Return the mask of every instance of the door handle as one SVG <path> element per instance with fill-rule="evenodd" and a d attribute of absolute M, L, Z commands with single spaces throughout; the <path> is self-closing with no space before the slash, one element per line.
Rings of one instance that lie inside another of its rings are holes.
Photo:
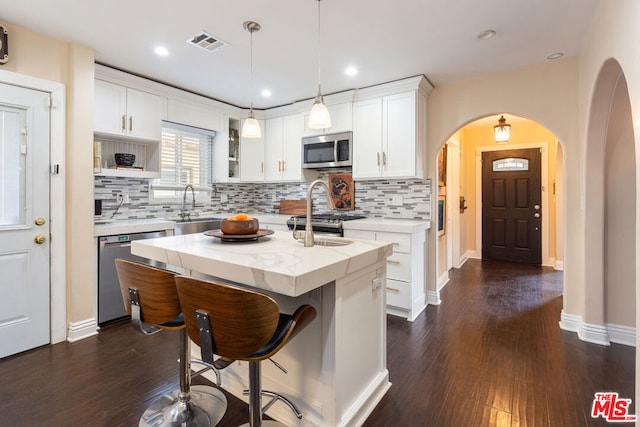
<path fill-rule="evenodd" d="M 34 222 L 35 224 L 36 225 L 41 226 L 45 224 L 46 222 L 45 218 L 41 217 L 37 217 Z"/>
<path fill-rule="evenodd" d="M 40 245 L 46 242 L 46 236 L 43 235 L 43 234 L 39 234 L 34 237 L 34 241 L 35 243 Z"/>
<path fill-rule="evenodd" d="M 541 214 L 537 212 L 535 212 L 533 216 L 535 217 L 533 218 L 540 218 L 541 216 Z"/>

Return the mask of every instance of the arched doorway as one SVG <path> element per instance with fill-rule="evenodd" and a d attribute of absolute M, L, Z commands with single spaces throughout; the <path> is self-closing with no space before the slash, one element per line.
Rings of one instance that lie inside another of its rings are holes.
<path fill-rule="evenodd" d="M 447 199 L 453 198 L 451 202 L 447 201 L 446 222 L 453 235 L 449 240 L 438 236 L 437 247 L 438 290 L 446 283 L 446 273 L 450 267 L 459 267 L 469 258 L 482 258 L 481 245 L 482 236 L 481 185 L 481 153 L 493 150 L 506 150 L 518 148 L 534 148 L 542 151 L 542 190 L 544 198 L 542 203 L 543 237 L 542 264 L 562 270 L 564 262 L 563 206 L 564 202 L 564 152 L 561 144 L 553 133 L 541 124 L 523 117 L 508 115 L 512 129 L 512 135 L 508 143 L 497 145 L 494 138 L 493 128 L 498 122 L 499 115 L 489 115 L 471 122 L 456 131 L 447 142 L 447 176 L 451 170 L 456 172 L 458 176 L 448 177 L 445 189 L 440 185 L 434 186 L 434 197 L 445 195 Z M 444 263 L 447 254 L 453 254 L 452 263 Z"/>
<path fill-rule="evenodd" d="M 636 170 L 633 121 L 626 79 L 619 63 L 611 58 L 603 65 L 596 82 L 589 118 L 586 153 L 584 202 L 585 212 L 585 249 L 584 317 L 578 326 L 563 318 L 563 328 L 577 331 L 580 339 L 606 345 L 611 341 L 635 346 L 635 323 L 636 309 L 635 298 L 636 254 L 635 247 L 636 223 Z"/>

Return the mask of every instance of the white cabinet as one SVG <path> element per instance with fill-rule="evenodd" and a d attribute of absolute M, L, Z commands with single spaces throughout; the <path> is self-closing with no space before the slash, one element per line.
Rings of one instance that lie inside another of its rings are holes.
<path fill-rule="evenodd" d="M 411 233 L 405 233 L 381 231 L 374 231 L 373 228 L 384 228 L 373 226 L 372 230 L 344 229 L 344 238 L 351 238 L 383 241 L 393 243 L 393 253 L 387 260 L 386 294 L 387 298 L 387 312 L 391 314 L 401 316 L 413 321 L 426 307 L 426 276 L 425 272 L 426 254 L 426 227 L 421 226 Z"/>
<path fill-rule="evenodd" d="M 260 120 L 259 121 L 262 132 L 262 138 L 244 138 L 240 137 L 240 178 L 242 182 L 263 182 L 265 179 L 265 171 L 264 167 L 265 161 L 265 137 L 266 130 L 264 121 Z"/>
<path fill-rule="evenodd" d="M 426 96 L 417 91 L 413 90 L 396 94 L 353 102 L 353 139 L 354 157 L 353 172 L 354 178 L 388 178 L 411 177 L 423 178 L 425 170 L 423 153 L 425 149 L 426 134 L 424 130 L 426 125 Z"/>
<path fill-rule="evenodd" d="M 124 137 L 156 141 L 160 141 L 161 137 L 162 105 L 162 97 L 152 94 L 101 80 L 95 80 L 94 111 L 94 132 Z"/>
<path fill-rule="evenodd" d="M 301 140 L 303 131 L 302 114 L 296 114 L 287 116 L 274 118 L 266 120 L 265 129 L 264 177 L 266 181 L 299 181 L 302 179 L 301 158 Z"/>
<path fill-rule="evenodd" d="M 167 101 L 167 119 L 173 122 L 201 128 L 218 131 L 226 131 L 225 120 L 225 116 L 223 112 L 207 106 L 198 103 L 185 101 L 169 98 Z"/>
<path fill-rule="evenodd" d="M 310 129 L 308 126 L 308 122 L 310 110 L 304 111 L 303 116 L 304 127 L 303 136 L 312 136 L 327 133 L 333 133 L 347 131 L 352 131 L 352 102 L 347 103 L 343 103 L 327 106 L 331 119 L 332 124 L 331 128 L 322 130 L 316 129 Z"/>

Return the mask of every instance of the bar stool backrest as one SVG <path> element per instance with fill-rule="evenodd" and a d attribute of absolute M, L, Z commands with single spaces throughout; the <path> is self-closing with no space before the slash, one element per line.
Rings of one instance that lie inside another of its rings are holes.
<path fill-rule="evenodd" d="M 131 314 L 131 303 L 129 295 L 129 288 L 137 288 L 139 296 L 142 320 L 146 323 L 162 325 L 173 320 L 180 315 L 181 309 L 175 285 L 174 273 L 143 264 L 122 259 L 116 259 L 116 265 L 123 301 L 129 314 Z M 179 327 L 162 327 L 166 329 L 179 329 Z"/>
<path fill-rule="evenodd" d="M 213 341 L 213 352 L 218 355 L 229 359 L 246 360 L 251 355 L 266 345 L 272 337 L 277 328 L 280 315 L 277 303 L 267 295 L 236 287 L 183 276 L 176 276 L 175 279 L 189 338 L 200 346 L 200 334 L 196 317 L 196 309 L 208 313 Z"/>

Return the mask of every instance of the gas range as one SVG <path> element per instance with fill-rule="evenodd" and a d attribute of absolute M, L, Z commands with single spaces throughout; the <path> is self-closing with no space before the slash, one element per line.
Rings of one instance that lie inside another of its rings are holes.
<path fill-rule="evenodd" d="M 366 218 L 364 215 L 341 213 L 324 213 L 322 214 L 314 214 L 311 218 L 311 223 L 314 232 L 329 233 L 343 236 L 343 222 L 351 220 Z M 293 230 L 294 222 L 296 222 L 296 230 L 304 230 L 306 226 L 306 215 L 296 215 L 287 220 L 287 224 L 290 230 Z"/>

